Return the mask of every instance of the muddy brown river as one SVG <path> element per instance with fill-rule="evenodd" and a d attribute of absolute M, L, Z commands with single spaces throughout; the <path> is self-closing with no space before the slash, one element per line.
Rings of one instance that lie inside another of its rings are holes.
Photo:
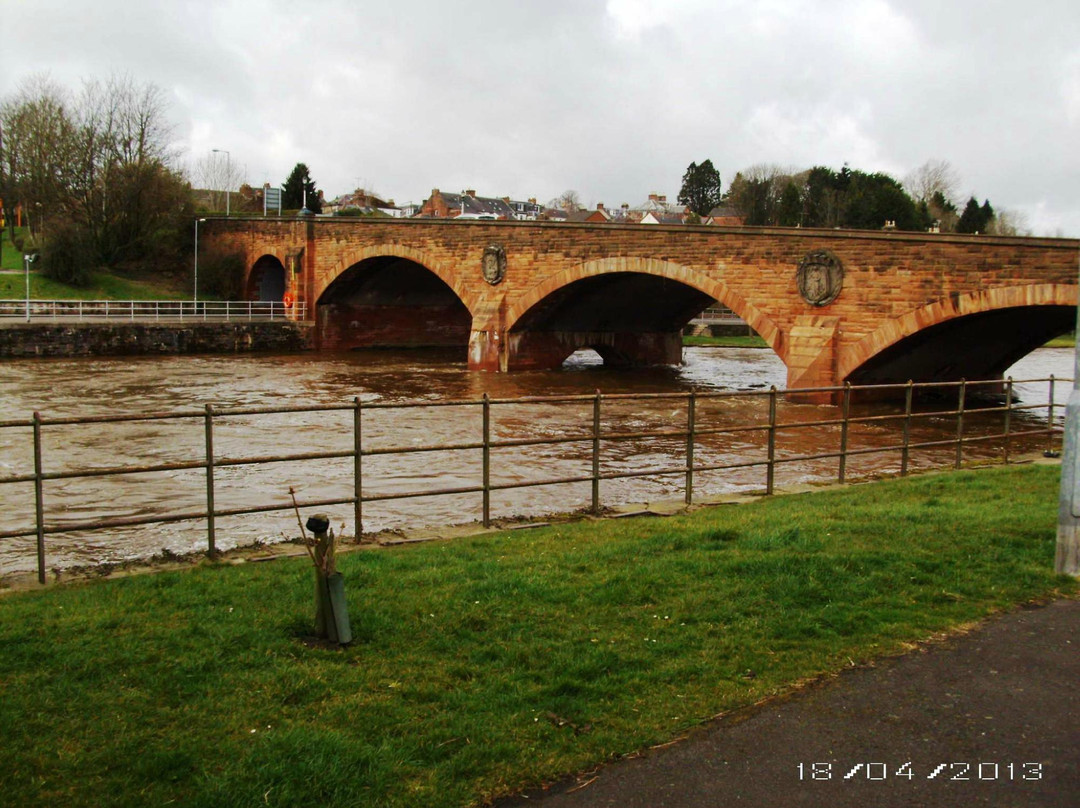
<path fill-rule="evenodd" d="M 158 357 L 0 362 L 0 420 L 29 419 L 35 410 L 50 418 L 200 410 L 211 403 L 216 410 L 346 403 L 357 397 L 368 403 L 476 401 L 486 394 L 497 399 L 556 396 L 745 391 L 784 387 L 785 368 L 771 350 L 688 348 L 682 367 L 627 371 L 605 370 L 594 355 L 574 355 L 562 371 L 495 374 L 469 372 L 453 354 L 377 351 L 330 355 Z M 112 424 L 43 426 L 42 463 L 45 473 L 199 461 L 205 458 L 204 421 L 189 419 Z M 59 529 L 97 520 L 201 511 L 207 500 L 204 468 L 98 478 L 51 480 L 44 482 L 45 524 Z M 346 452 L 353 446 L 353 412 L 221 416 L 214 421 L 214 457 L 222 459 L 308 452 Z M 290 486 L 302 501 L 348 498 L 354 492 L 352 458 L 216 468 L 215 507 L 218 511 L 288 503 Z M 51 534 L 46 537 L 48 569 L 129 560 L 162 552 L 184 553 L 207 548 L 205 521 L 184 521 L 171 524 Z M 647 476 L 604 480 L 601 486 L 602 505 L 682 498 L 685 475 L 660 472 L 685 464 L 686 438 L 666 437 L 602 442 L 601 469 L 605 475 L 655 470 Z M 421 490 L 473 487 L 481 484 L 482 452 L 471 450 L 364 457 L 363 495 L 388 497 Z M 480 406 L 363 410 L 364 450 L 481 441 Z M 593 415 L 592 402 L 534 403 L 493 405 L 491 433 L 496 441 L 590 435 Z M 481 519 L 481 495 L 473 493 L 365 502 L 364 532 L 469 523 Z M 491 482 L 500 485 L 590 474 L 592 441 L 492 450 Z M 492 492 L 492 518 L 531 517 L 586 508 L 591 503 L 589 481 Z M 686 397 L 603 401 L 602 434 L 686 428 Z M 218 518 L 218 548 L 279 540 L 299 533 L 292 511 Z M 703 397 L 697 402 L 696 427 L 702 429 L 766 423 L 768 396 Z M 695 443 L 696 466 L 764 460 L 765 432 L 761 431 L 702 435 Z M 761 466 L 695 474 L 695 497 L 764 489 L 765 469 Z M 0 531 L 33 530 L 35 516 L 33 483 L 0 484 Z M 34 473 L 32 430 L 22 426 L 0 429 L 0 479 Z M 840 428 L 827 426 L 778 432 L 777 457 L 837 451 Z M 1072 377 L 1072 349 L 1039 349 L 1009 370 L 1014 378 Z M 1003 441 L 977 438 L 1001 429 L 1001 415 L 966 415 L 964 460 L 1001 457 Z M 780 463 L 775 474 L 777 486 L 837 478 L 837 459 Z M 898 420 L 851 425 L 849 449 L 899 445 L 903 426 Z M 0 538 L 0 574 L 34 570 L 36 562 L 34 538 Z M 849 478 L 899 471 L 899 452 L 852 456 L 846 465 Z M 956 438 L 955 417 L 920 418 L 912 427 L 913 442 Z M 816 421 L 839 417 L 840 408 L 781 403 L 779 421 Z M 912 452 L 911 469 L 949 465 L 956 448 L 947 446 Z M 1013 431 L 1046 427 L 1046 406 L 1012 414 Z M 1020 404 L 1047 403 L 1047 383 L 1016 386 Z M 354 532 L 352 505 L 329 508 L 335 527 Z M 1036 451 L 1046 444 L 1045 436 L 1013 439 L 1010 451 Z M 853 415 L 898 413 L 896 404 L 855 406 Z M 1072 382 L 1058 382 L 1054 393 L 1059 423 Z"/>

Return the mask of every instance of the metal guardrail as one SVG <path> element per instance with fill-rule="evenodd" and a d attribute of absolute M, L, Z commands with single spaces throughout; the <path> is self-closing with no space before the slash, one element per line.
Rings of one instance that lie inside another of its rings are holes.
<path fill-rule="evenodd" d="M 247 321 L 270 321 L 303 320 L 306 315 L 305 303 L 299 302 L 288 308 L 282 301 L 196 301 L 162 300 L 126 301 L 108 300 L 25 300 L 0 300 L 0 320 L 71 322 L 126 321 L 130 322 Z"/>
<path fill-rule="evenodd" d="M 203 410 L 87 417 L 48 418 L 36 411 L 30 419 L 0 421 L 0 428 L 32 428 L 34 473 L 0 477 L 0 485 L 34 483 L 35 529 L 0 531 L 0 538 L 36 537 L 38 581 L 46 582 L 46 535 L 205 519 L 208 555 L 216 555 L 216 518 L 294 509 L 292 503 L 228 509 L 215 508 L 215 469 L 312 460 L 353 459 L 351 497 L 298 502 L 303 509 L 352 504 L 357 541 L 363 532 L 363 504 L 378 501 L 467 494 L 481 495 L 483 525 L 491 526 L 491 492 L 523 488 L 585 482 L 591 483 L 590 511 L 600 514 L 602 481 L 666 475 L 682 476 L 685 503 L 693 504 L 695 473 L 750 468 L 765 469 L 765 494 L 773 495 L 778 465 L 810 460 L 837 459 L 837 481 L 846 481 L 848 460 L 860 454 L 900 453 L 900 475 L 907 475 L 912 451 L 954 446 L 953 467 L 962 467 L 964 447 L 977 442 L 1003 439 L 1002 462 L 1009 463 L 1011 440 L 1026 436 L 1045 436 L 1048 451 L 1061 431 L 1055 421 L 1054 376 L 1015 383 L 1049 383 L 1048 402 L 1016 406 L 1013 400 L 1013 380 L 972 381 L 817 388 L 813 390 L 783 391 L 776 389 L 731 392 L 592 395 L 499 399 L 486 396 L 479 400 L 442 402 L 362 403 L 358 397 L 350 403 L 314 406 L 217 409 L 208 403 Z M 45 472 L 42 433 L 47 427 L 161 421 L 201 421 L 205 450 L 201 456 L 186 462 Z M 58 524 L 49 524 L 43 484 L 48 481 L 205 469 L 205 508 L 198 511 Z M 337 412 L 352 411 L 352 445 L 337 451 L 242 457 L 221 457 L 214 449 L 215 424 L 237 416 Z M 364 459 L 380 455 L 400 455 L 433 452 L 482 452 L 481 477 L 473 485 L 422 489 L 371 495 L 364 494 Z M 363 413 L 377 410 L 426 409 L 441 407 L 474 408 L 480 420 L 481 441 L 364 448 Z M 577 443 L 583 445 L 592 470 L 588 475 L 513 482 L 493 480 L 492 451 L 502 449 Z M 591 413 L 578 432 L 554 437 L 498 440 L 492 436 L 492 409 L 537 404 L 590 404 Z M 683 401 L 685 420 L 663 429 L 632 432 L 604 432 L 601 427 L 604 402 Z M 684 462 L 666 467 L 623 471 L 604 471 L 601 444 L 644 439 L 684 440 Z M 736 462 L 699 464 L 694 457 L 699 437 L 737 434 L 764 433 L 764 457 Z M 841 417 L 782 423 L 777 419 L 777 400 L 788 392 L 841 394 Z M 703 402 L 739 398 L 763 398 L 768 406 L 765 422 L 714 427 L 699 423 L 698 406 Z M 840 428 L 839 451 L 780 455 L 783 433 L 822 426 Z M 856 448 L 849 444 L 852 424 L 879 424 L 899 421 L 902 425 L 901 444 Z M 851 397 L 868 393 L 904 394 L 903 412 L 875 415 L 851 416 Z M 955 418 L 955 438 L 912 442 L 911 425 L 919 419 Z M 914 411 L 913 396 L 920 391 L 950 392 L 956 396 L 957 406 L 944 410 Z M 965 415 L 1002 413 L 1001 433 L 965 436 Z M 1004 395 L 1004 405 L 973 408 L 967 406 L 969 391 L 982 387 Z M 1012 417 L 1015 413 L 1041 409 L 1048 411 L 1044 427 L 1015 430 Z"/>
<path fill-rule="evenodd" d="M 745 320 L 726 307 L 711 307 L 704 310 L 690 321 L 691 323 L 718 324 L 730 324 L 734 325 L 745 324 Z"/>

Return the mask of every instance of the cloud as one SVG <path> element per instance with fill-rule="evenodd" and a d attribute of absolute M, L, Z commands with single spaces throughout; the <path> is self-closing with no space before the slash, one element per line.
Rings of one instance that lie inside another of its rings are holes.
<path fill-rule="evenodd" d="M 0 50 L 0 96 L 9 96 L 23 77 L 41 70 L 76 91 L 82 79 L 120 72 L 157 84 L 172 98 L 177 137 L 192 162 L 213 149 L 227 149 L 252 182 L 282 182 L 296 161 L 306 162 L 320 186 L 332 197 L 365 182 L 399 201 L 422 200 L 433 187 L 548 199 L 572 187 L 587 201 L 637 204 L 653 191 L 675 196 L 687 164 L 709 158 L 726 177 L 753 164 L 850 166 L 902 176 L 928 159 L 949 159 L 965 183 L 998 206 L 1025 211 L 1037 232 L 1042 220 L 1080 236 L 1080 219 L 1071 200 L 1080 177 L 1080 158 L 1075 149 L 1080 111 L 1080 57 L 1073 34 L 1080 28 L 1080 6 L 1073 0 L 1044 0 L 1023 9 L 996 0 L 668 0 L 546 0 L 542 3 L 414 1 L 406 5 L 360 0 L 326 0 L 305 4 L 275 0 L 226 0 L 222 2 L 37 0 L 8 4 L 4 23 L 13 35 Z"/>

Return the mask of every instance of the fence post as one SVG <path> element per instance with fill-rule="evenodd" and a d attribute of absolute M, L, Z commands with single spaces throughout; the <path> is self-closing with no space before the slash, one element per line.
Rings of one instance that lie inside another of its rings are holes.
<path fill-rule="evenodd" d="M 42 457 L 41 425 L 42 421 L 40 412 L 34 411 L 33 418 L 34 467 L 36 538 L 38 577 L 39 584 L 45 584 L 45 550 L 43 504 Z"/>
<path fill-rule="evenodd" d="M 592 511 L 594 515 L 599 515 L 600 511 L 600 439 L 601 417 L 601 405 L 602 395 L 597 389 L 593 402 L 592 460 L 592 504 Z"/>
<path fill-rule="evenodd" d="M 686 471 L 685 484 L 685 505 L 691 505 L 693 501 L 693 484 L 696 414 L 696 390 L 692 389 L 688 398 L 687 421 Z"/>
<path fill-rule="evenodd" d="M 957 430 L 956 447 L 955 468 L 960 469 L 962 465 L 962 452 L 963 440 L 964 418 L 966 391 L 966 379 L 960 379 L 958 408 L 957 411 Z"/>
<path fill-rule="evenodd" d="M 488 529 L 491 523 L 490 514 L 490 396 L 485 392 L 483 396 L 482 409 L 482 429 L 483 433 L 482 468 L 483 512 L 483 526 Z"/>
<path fill-rule="evenodd" d="M 842 416 L 838 483 L 844 483 L 845 481 L 848 441 L 851 385 L 850 382 L 845 382 L 842 403 Z"/>
<path fill-rule="evenodd" d="M 905 397 L 905 414 L 903 426 L 902 456 L 901 459 L 901 476 L 906 476 L 908 471 L 910 436 L 910 429 L 912 414 L 913 386 L 913 381 L 909 380 L 906 386 Z"/>
<path fill-rule="evenodd" d="M 355 500 L 354 509 L 355 541 L 360 544 L 362 536 L 362 411 L 360 399 L 357 395 L 354 399 L 354 496 Z"/>
<path fill-rule="evenodd" d="M 1047 447 L 1046 452 L 1052 455 L 1053 447 L 1054 414 L 1055 406 L 1054 400 L 1055 390 L 1055 378 L 1052 373 L 1049 377 L 1049 395 L 1047 425 Z"/>
<path fill-rule="evenodd" d="M 212 560 L 216 555 L 214 484 L 214 459 L 213 436 L 213 404 L 207 404 L 205 410 L 206 475 L 207 505 L 208 544 L 208 555 Z"/>
<path fill-rule="evenodd" d="M 772 495 L 774 488 L 775 464 L 775 447 L 777 404 L 777 391 L 775 385 L 770 387 L 769 404 L 768 451 L 767 470 L 766 495 Z"/>
<path fill-rule="evenodd" d="M 1010 461 L 1011 414 L 1013 394 L 1013 378 L 1009 376 L 1006 383 L 1006 405 L 1004 419 L 1004 440 L 1003 444 L 1004 464 L 1008 465 Z"/>

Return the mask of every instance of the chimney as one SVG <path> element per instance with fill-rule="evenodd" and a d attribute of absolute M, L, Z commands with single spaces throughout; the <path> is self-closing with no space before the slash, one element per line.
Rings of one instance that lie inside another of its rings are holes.
<path fill-rule="evenodd" d="M 660 201 L 659 198 L 658 194 L 653 193 L 649 195 L 649 201 L 653 201 L 655 202 Z"/>
<path fill-rule="evenodd" d="M 472 189 L 465 190 L 465 194 L 473 198 L 476 198 L 476 191 Z"/>
<path fill-rule="evenodd" d="M 597 210 L 599 211 L 603 211 L 605 210 L 604 205 L 605 204 L 601 202 L 597 204 Z"/>
<path fill-rule="evenodd" d="M 621 205 L 622 210 L 626 211 L 629 210 L 629 204 L 624 202 Z"/>
<path fill-rule="evenodd" d="M 666 195 L 660 195 L 658 199 L 659 202 L 662 203 L 666 204 Z"/>

